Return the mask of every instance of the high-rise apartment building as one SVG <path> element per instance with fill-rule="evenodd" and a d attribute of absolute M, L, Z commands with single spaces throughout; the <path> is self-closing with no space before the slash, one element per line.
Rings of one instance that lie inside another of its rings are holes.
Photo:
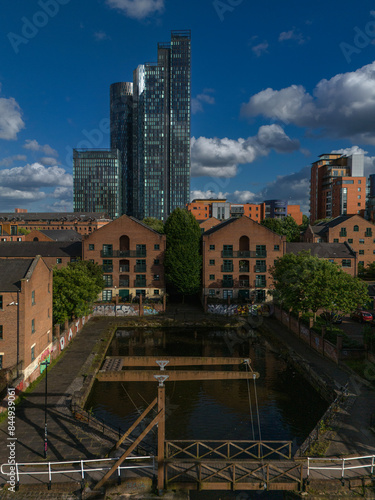
<path fill-rule="evenodd" d="M 119 149 L 122 157 L 126 198 L 126 213 L 141 219 L 149 216 L 164 220 L 177 207 L 184 207 L 189 201 L 190 177 L 190 101 L 191 39 L 190 30 L 184 31 L 171 31 L 171 42 L 158 44 L 157 62 L 144 64 L 137 67 L 133 74 L 133 83 L 119 83 L 111 85 L 111 146 Z M 129 117 L 132 112 L 132 125 Z"/>
<path fill-rule="evenodd" d="M 74 212 L 105 212 L 109 218 L 113 219 L 119 217 L 122 212 L 122 179 L 121 156 L 119 150 L 115 149 L 73 149 L 74 202 L 73 200 Z"/>
<path fill-rule="evenodd" d="M 346 215 L 363 214 L 366 207 L 366 179 L 364 176 L 364 154 L 345 155 L 332 153 L 320 155 L 319 160 L 313 163 L 311 169 L 310 204 L 310 220 L 312 224 L 316 219 L 333 218 L 342 215 Z"/>
<path fill-rule="evenodd" d="M 128 82 L 119 82 L 110 85 L 110 141 L 111 149 L 116 149 L 120 150 L 122 170 L 121 174 L 122 180 L 122 213 L 129 213 L 132 211 L 133 199 L 133 171 L 132 167 L 133 149 L 132 145 L 133 139 L 133 84 Z"/>

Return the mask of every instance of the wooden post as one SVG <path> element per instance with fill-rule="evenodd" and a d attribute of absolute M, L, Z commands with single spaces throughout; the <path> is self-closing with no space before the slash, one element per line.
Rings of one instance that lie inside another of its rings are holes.
<path fill-rule="evenodd" d="M 139 296 L 139 316 L 143 316 L 143 299 L 142 292 Z"/>
<path fill-rule="evenodd" d="M 165 385 L 160 386 L 159 384 L 158 391 L 158 414 L 161 414 L 162 416 L 158 423 L 158 490 L 160 496 L 164 488 L 164 459 L 165 437 Z"/>

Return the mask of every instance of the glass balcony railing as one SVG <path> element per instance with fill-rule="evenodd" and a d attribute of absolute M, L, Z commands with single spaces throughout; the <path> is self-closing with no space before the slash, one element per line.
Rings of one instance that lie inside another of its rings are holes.
<path fill-rule="evenodd" d="M 101 251 L 101 257 L 105 258 L 106 257 L 112 257 L 116 258 L 121 257 L 125 257 L 123 258 L 129 257 L 142 258 L 147 256 L 147 254 L 146 250 L 140 249 L 138 250 L 113 250 L 111 253 L 107 251 Z"/>

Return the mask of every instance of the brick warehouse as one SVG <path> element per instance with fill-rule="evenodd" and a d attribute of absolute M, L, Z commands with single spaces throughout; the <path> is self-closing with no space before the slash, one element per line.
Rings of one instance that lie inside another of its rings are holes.
<path fill-rule="evenodd" d="M 271 286 L 272 278 L 268 271 L 276 259 L 283 256 L 286 237 L 277 234 L 247 217 L 229 219 L 205 232 L 202 236 L 203 270 L 203 296 L 220 298 L 237 297 L 249 298 L 258 302 L 268 300 L 267 291 Z"/>
<path fill-rule="evenodd" d="M 329 243 L 342 243 L 346 242 L 356 253 L 357 259 L 357 263 L 366 266 L 375 261 L 375 227 L 373 223 L 364 219 L 359 215 L 344 215 L 339 216 L 328 222 L 315 225 L 310 225 L 306 230 L 303 238 L 305 242 L 316 243 L 324 242 Z"/>
<path fill-rule="evenodd" d="M 83 259 L 92 261 L 97 263 L 102 267 L 106 284 L 102 294 L 103 301 L 111 301 L 117 294 L 120 300 L 125 301 L 132 297 L 139 295 L 150 298 L 162 297 L 165 293 L 165 282 L 163 261 L 166 244 L 166 236 L 157 232 L 134 218 L 124 215 L 91 234 L 84 237 L 83 244 Z"/>
<path fill-rule="evenodd" d="M 25 380 L 38 367 L 41 357 L 52 341 L 52 272 L 40 256 L 33 259 L 14 259 L 0 260 L 0 355 L 1 369 L 11 369 L 19 365 L 19 372 L 23 373 Z"/>

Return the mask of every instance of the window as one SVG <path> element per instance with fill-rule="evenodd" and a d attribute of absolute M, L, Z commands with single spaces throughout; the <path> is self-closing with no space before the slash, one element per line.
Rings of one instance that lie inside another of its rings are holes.
<path fill-rule="evenodd" d="M 34 361 L 35 359 L 35 346 L 32 346 L 31 349 L 31 361 Z"/>
<path fill-rule="evenodd" d="M 160 245 L 158 244 L 154 244 L 154 250 L 159 250 L 160 249 Z"/>
<path fill-rule="evenodd" d="M 103 290 L 102 295 L 103 301 L 111 301 L 112 299 L 112 290 Z"/>
<path fill-rule="evenodd" d="M 0 340 L 3 340 L 3 325 L 0 325 Z"/>
<path fill-rule="evenodd" d="M 4 368 L 3 367 L 3 356 L 1 353 L 0 358 L 0 369 Z"/>
<path fill-rule="evenodd" d="M 223 245 L 223 257 L 232 257 L 233 255 L 233 245 Z"/>
<path fill-rule="evenodd" d="M 212 245 L 209 246 L 209 250 L 215 250 L 215 245 L 210 244 Z"/>
<path fill-rule="evenodd" d="M 146 257 L 146 245 L 144 244 L 137 244 L 136 247 L 136 256 L 139 257 Z"/>
<path fill-rule="evenodd" d="M 56 262 L 57 264 L 61 264 L 62 262 L 62 258 L 56 258 Z"/>
<path fill-rule="evenodd" d="M 364 255 L 364 250 L 359 250 L 359 255 Z"/>
<path fill-rule="evenodd" d="M 223 275 L 223 286 L 226 287 L 232 287 L 233 285 L 233 276 L 231 275 Z"/>
<path fill-rule="evenodd" d="M 351 260 L 349 259 L 342 259 L 342 267 L 351 267 Z"/>
<path fill-rule="evenodd" d="M 223 263 L 223 272 L 233 272 L 233 261 L 231 260 L 224 260 Z"/>
<path fill-rule="evenodd" d="M 347 236 L 347 232 L 345 227 L 341 228 L 339 236 L 341 237 L 345 237 Z"/>
<path fill-rule="evenodd" d="M 102 263 L 102 268 L 103 272 L 113 272 L 113 262 L 112 260 L 105 259 Z"/>
<path fill-rule="evenodd" d="M 334 244 L 335 243 L 339 243 L 339 239 L 338 238 L 334 238 L 336 239 L 333 239 Z"/>
<path fill-rule="evenodd" d="M 357 198 L 360 199 L 361 199 L 361 195 L 358 195 Z"/>
<path fill-rule="evenodd" d="M 4 309 L 3 308 L 3 297 L 4 296 L 0 295 L 0 310 Z"/>
<path fill-rule="evenodd" d="M 113 254 L 113 248 L 112 244 L 103 244 L 103 248 L 102 252 L 103 256 L 112 256 Z"/>
<path fill-rule="evenodd" d="M 279 249 L 279 245 L 274 245 L 274 249 L 275 251 L 279 251 L 280 247 Z"/>
<path fill-rule="evenodd" d="M 35 306 L 35 291 L 32 291 L 31 302 L 32 307 L 34 304 Z"/>
<path fill-rule="evenodd" d="M 358 187 L 358 192 L 361 192 L 361 187 Z"/>
<path fill-rule="evenodd" d="M 353 243 L 353 239 L 351 238 L 349 238 L 348 241 L 348 243 Z"/>
<path fill-rule="evenodd" d="M 160 264 L 160 260 L 158 259 L 154 259 L 154 265 L 159 265 Z"/>
<path fill-rule="evenodd" d="M 160 293 L 159 289 L 154 289 L 154 295 L 159 295 Z"/>
<path fill-rule="evenodd" d="M 215 265 L 215 260 L 214 259 L 210 259 L 209 261 L 209 265 Z"/>
<path fill-rule="evenodd" d="M 362 244 L 366 243 L 365 242 L 364 239 L 359 239 L 359 243 Z"/>
<path fill-rule="evenodd" d="M 233 290 L 223 290 L 223 298 L 225 299 L 234 297 L 233 296 Z"/>
<path fill-rule="evenodd" d="M 209 294 L 210 296 L 214 296 L 215 294 L 215 290 L 213 289 L 209 289 Z"/>
<path fill-rule="evenodd" d="M 153 279 L 155 281 L 159 281 L 160 279 L 160 275 L 156 274 L 154 274 Z"/>
<path fill-rule="evenodd" d="M 136 296 L 140 297 L 138 296 L 142 295 L 142 297 L 145 297 L 145 290 L 136 290 Z"/>
<path fill-rule="evenodd" d="M 32 319 L 31 324 L 31 333 L 34 334 L 35 332 L 35 319 Z"/>
<path fill-rule="evenodd" d="M 358 232 L 359 230 L 359 226 L 358 225 L 354 225 L 353 230 L 353 231 Z"/>
<path fill-rule="evenodd" d="M 88 247 L 89 251 L 91 251 L 95 250 L 95 245 L 93 244 L 89 244 L 89 249 Z"/>
<path fill-rule="evenodd" d="M 106 287 L 111 287 L 113 284 L 113 280 L 112 275 L 103 275 L 103 277 L 105 284 Z"/>
<path fill-rule="evenodd" d="M 265 287 L 266 285 L 266 276 L 264 275 L 256 275 L 255 286 L 258 287 Z"/>
<path fill-rule="evenodd" d="M 358 264 L 358 266 L 363 266 L 364 268 L 364 261 L 359 261 Z"/>
<path fill-rule="evenodd" d="M 266 245 L 256 245 L 256 256 L 259 257 L 266 257 Z"/>
<path fill-rule="evenodd" d="M 255 272 L 266 272 L 266 261 L 264 260 L 256 260 Z"/>
<path fill-rule="evenodd" d="M 214 281 L 215 279 L 215 275 L 214 274 L 210 274 L 209 276 L 209 280 Z"/>
<path fill-rule="evenodd" d="M 365 236 L 368 237 L 372 237 L 372 228 L 366 228 Z"/>

